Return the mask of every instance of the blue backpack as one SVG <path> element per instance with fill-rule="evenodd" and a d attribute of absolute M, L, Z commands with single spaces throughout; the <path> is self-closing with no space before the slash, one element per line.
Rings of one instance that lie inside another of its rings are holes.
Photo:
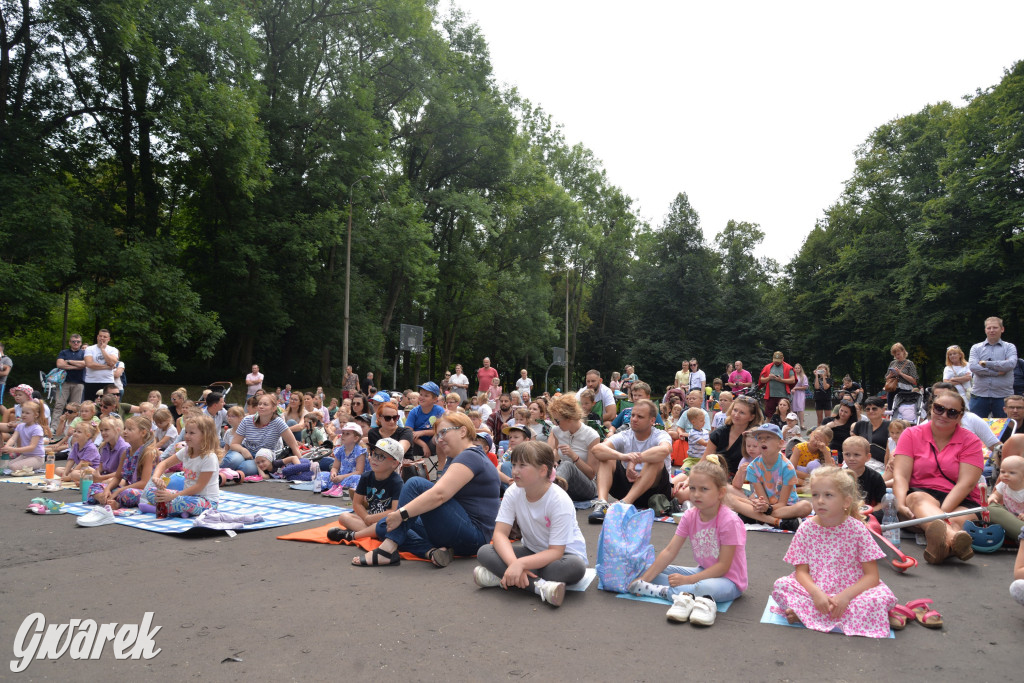
<path fill-rule="evenodd" d="M 630 583 L 637 578 L 654 562 L 656 555 L 650 540 L 655 511 L 648 509 L 639 512 L 633 505 L 616 503 L 608 507 L 599 540 L 596 569 L 599 589 L 616 592 L 626 592 Z"/>

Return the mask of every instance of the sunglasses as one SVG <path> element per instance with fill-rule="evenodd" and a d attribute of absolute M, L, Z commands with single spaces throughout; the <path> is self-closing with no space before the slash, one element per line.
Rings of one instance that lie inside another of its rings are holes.
<path fill-rule="evenodd" d="M 871 405 L 867 405 L 866 407 L 865 405 L 865 410 L 871 411 L 872 410 L 882 410 L 882 406 Z"/>
<path fill-rule="evenodd" d="M 932 412 L 938 416 L 945 416 L 950 419 L 957 419 L 963 412 L 962 410 L 950 408 L 947 408 L 938 404 L 934 404 L 932 407 Z"/>
<path fill-rule="evenodd" d="M 389 422 L 398 420 L 398 415 L 382 415 L 381 414 L 380 419 L 384 421 L 389 421 Z"/>

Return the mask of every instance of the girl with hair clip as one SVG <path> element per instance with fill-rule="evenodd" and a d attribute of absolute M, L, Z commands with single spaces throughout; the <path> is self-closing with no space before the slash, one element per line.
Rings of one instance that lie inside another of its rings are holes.
<path fill-rule="evenodd" d="M 91 500 L 98 500 L 97 494 L 109 488 L 119 480 L 121 467 L 129 449 L 129 444 L 121 437 L 125 425 L 119 418 L 107 417 L 100 421 L 99 429 L 101 438 L 99 449 L 100 463 L 98 472 L 94 474 L 93 483 L 89 490 L 89 496 Z"/>
<path fill-rule="evenodd" d="M 721 456 L 712 454 L 694 465 L 690 472 L 688 483 L 690 503 L 694 506 L 682 514 L 673 538 L 658 555 L 653 564 L 629 586 L 629 592 L 635 595 L 671 599 L 673 604 L 666 614 L 667 620 L 709 626 L 714 623 L 717 612 L 717 603 L 730 601 L 739 597 L 747 587 L 747 565 L 745 553 L 746 528 L 739 517 L 724 503 L 728 493 L 728 471 Z M 671 564 L 689 537 L 697 566 L 685 567 Z"/>
<path fill-rule="evenodd" d="M 149 419 L 141 416 L 132 416 L 124 422 L 123 439 L 127 446 L 127 451 L 121 462 L 118 477 L 111 482 L 111 486 L 91 494 L 99 505 L 107 504 L 112 509 L 138 507 L 142 499 L 143 490 L 152 475 L 153 468 L 158 452 L 154 444 L 155 440 Z"/>
<path fill-rule="evenodd" d="M 814 515 L 799 527 L 783 560 L 795 566 L 795 572 L 775 581 L 772 596 L 777 604 L 771 610 L 785 616 L 790 623 L 800 622 L 810 629 L 827 633 L 838 628 L 843 634 L 882 638 L 888 637 L 890 626 L 901 629 L 907 620 L 904 611 L 896 612 L 897 600 L 892 592 L 879 578 L 877 562 L 884 554 L 869 533 L 860 513 L 861 499 L 856 480 L 848 470 L 829 466 L 816 469 L 809 480 Z"/>
<path fill-rule="evenodd" d="M 167 504 L 170 513 L 185 516 L 197 516 L 207 509 L 216 508 L 219 500 L 219 460 L 217 452 L 218 439 L 214 420 L 206 415 L 185 418 L 184 431 L 184 440 L 186 447 L 162 461 L 155 467 L 150 483 L 144 490 L 144 497 L 152 505 L 162 502 Z M 183 467 L 185 486 L 180 492 L 168 488 L 163 479 L 164 472 L 180 462 Z"/>
<path fill-rule="evenodd" d="M 474 580 L 481 588 L 502 586 L 505 590 L 514 587 L 531 591 L 553 607 L 560 606 L 564 598 L 566 584 L 576 583 L 584 577 L 587 565 L 587 557 L 585 541 L 577 522 L 576 511 L 566 491 L 567 485 L 564 479 L 556 476 L 554 451 L 546 442 L 529 440 L 512 449 L 511 456 L 513 484 L 506 491 L 497 514 L 492 543 L 480 546 L 477 556 L 480 565 L 474 569 Z M 522 545 L 513 546 L 509 536 L 513 526 L 517 521 L 522 534 Z"/>

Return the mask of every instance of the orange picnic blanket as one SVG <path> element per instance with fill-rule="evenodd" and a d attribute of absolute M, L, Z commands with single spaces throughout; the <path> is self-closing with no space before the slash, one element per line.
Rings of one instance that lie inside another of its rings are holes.
<path fill-rule="evenodd" d="M 305 530 L 294 532 L 276 537 L 280 540 L 300 541 L 336 545 L 344 544 L 357 546 L 366 551 L 370 551 L 380 546 L 382 541 L 369 538 L 363 538 L 352 541 L 345 541 L 335 542 L 328 539 L 327 535 L 328 529 L 341 526 L 336 520 L 325 525 Z M 400 552 L 400 557 L 404 560 L 411 560 L 428 562 L 430 561 L 407 552 Z"/>

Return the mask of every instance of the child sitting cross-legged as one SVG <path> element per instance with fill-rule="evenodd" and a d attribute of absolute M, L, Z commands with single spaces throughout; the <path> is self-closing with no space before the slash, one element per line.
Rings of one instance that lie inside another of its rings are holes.
<path fill-rule="evenodd" d="M 671 599 L 673 604 L 666 614 L 667 620 L 708 626 L 714 624 L 718 603 L 737 599 L 747 587 L 747 566 L 745 552 L 746 529 L 738 516 L 724 504 L 728 494 L 728 474 L 717 454 L 712 454 L 692 467 L 688 481 L 689 499 L 693 506 L 682 515 L 673 538 L 644 573 L 628 587 L 634 595 Z M 688 567 L 671 565 L 689 537 L 697 567 Z"/>
<path fill-rule="evenodd" d="M 376 526 L 378 521 L 398 508 L 399 495 L 403 486 L 403 481 L 397 470 L 404 458 L 404 451 L 400 443 L 394 439 L 384 437 L 377 442 L 369 456 L 370 470 L 361 475 L 352 500 L 353 512 L 340 514 L 338 521 L 344 528 L 333 528 L 328 531 L 327 537 L 333 541 L 352 540 L 365 537 L 376 538 Z"/>
<path fill-rule="evenodd" d="M 329 476 L 323 491 L 323 495 L 331 497 L 341 497 L 344 489 L 356 487 L 365 469 L 366 461 L 366 449 L 359 444 L 363 436 L 361 426 L 354 421 L 344 424 L 340 431 L 340 445 L 334 450 L 334 459 Z"/>
<path fill-rule="evenodd" d="M 746 481 L 754 490 L 748 499 L 735 495 L 729 497 L 731 507 L 742 517 L 769 524 L 788 531 L 795 531 L 799 525 L 799 519 L 811 513 L 812 507 L 808 501 L 799 499 L 795 490 L 796 474 L 794 467 L 780 453 L 783 442 L 779 427 L 768 422 L 752 430 L 757 439 L 757 447 L 760 452 L 749 465 L 746 474 Z"/>
<path fill-rule="evenodd" d="M 833 437 L 831 428 L 827 426 L 820 426 L 813 430 L 809 436 L 807 442 L 798 443 L 794 448 L 789 460 L 796 470 L 798 491 L 802 491 L 811 473 L 818 467 L 825 465 L 833 466 L 837 465 L 832 455 L 829 445 Z"/>

